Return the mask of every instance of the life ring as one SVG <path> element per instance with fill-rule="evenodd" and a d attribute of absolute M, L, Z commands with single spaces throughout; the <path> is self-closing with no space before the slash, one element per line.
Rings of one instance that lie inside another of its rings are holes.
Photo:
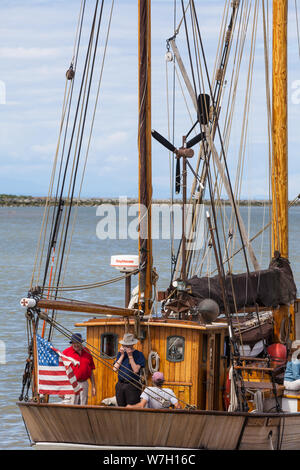
<path fill-rule="evenodd" d="M 148 368 L 151 375 L 159 370 L 159 366 L 160 358 L 157 352 L 155 351 L 150 351 L 149 355 L 148 356 Z M 153 368 L 153 359 L 155 361 L 155 365 Z"/>

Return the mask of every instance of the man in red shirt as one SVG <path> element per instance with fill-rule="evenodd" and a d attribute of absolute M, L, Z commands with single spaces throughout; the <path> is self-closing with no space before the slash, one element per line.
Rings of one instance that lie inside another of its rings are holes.
<path fill-rule="evenodd" d="M 86 405 L 88 400 L 88 390 L 89 386 L 88 381 L 89 379 L 91 381 L 92 389 L 92 396 L 95 396 L 96 394 L 95 380 L 93 371 L 95 367 L 93 359 L 91 355 L 86 348 L 84 348 L 82 344 L 83 342 L 81 334 L 77 333 L 72 335 L 70 342 L 71 346 L 63 351 L 63 354 L 76 360 L 80 363 L 77 366 L 71 365 L 78 382 L 82 388 L 80 394 L 76 395 L 65 395 L 64 399 L 64 403 Z"/>

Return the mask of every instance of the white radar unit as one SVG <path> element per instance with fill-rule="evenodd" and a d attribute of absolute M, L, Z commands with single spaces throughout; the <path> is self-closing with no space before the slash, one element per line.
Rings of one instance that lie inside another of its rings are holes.
<path fill-rule="evenodd" d="M 135 255 L 113 255 L 115 256 L 111 256 L 111 266 L 122 272 L 129 272 L 137 270 L 139 266 L 139 256 Z"/>

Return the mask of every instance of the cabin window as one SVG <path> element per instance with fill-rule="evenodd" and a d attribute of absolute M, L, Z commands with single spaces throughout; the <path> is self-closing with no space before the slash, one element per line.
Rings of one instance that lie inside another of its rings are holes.
<path fill-rule="evenodd" d="M 167 360 L 171 362 L 180 362 L 184 360 L 185 338 L 181 336 L 169 336 L 167 339 Z"/>
<path fill-rule="evenodd" d="M 102 357 L 111 358 L 115 358 L 117 354 L 118 348 L 118 335 L 111 333 L 105 333 L 101 335 L 101 343 L 100 352 Z"/>

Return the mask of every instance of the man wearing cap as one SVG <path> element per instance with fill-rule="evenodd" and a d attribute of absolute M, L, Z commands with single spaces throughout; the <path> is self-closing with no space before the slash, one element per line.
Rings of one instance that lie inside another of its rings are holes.
<path fill-rule="evenodd" d="M 76 360 L 80 363 L 76 366 L 71 365 L 78 382 L 82 388 L 80 394 L 76 395 L 65 395 L 64 399 L 64 403 L 86 405 L 88 400 L 88 391 L 89 385 L 88 380 L 92 381 L 91 382 L 92 388 L 92 396 L 95 396 L 96 394 L 95 380 L 93 371 L 95 367 L 93 359 L 91 355 L 86 348 L 84 348 L 82 344 L 83 342 L 81 334 L 77 333 L 72 335 L 70 342 L 71 346 L 63 351 L 63 354 Z"/>
<path fill-rule="evenodd" d="M 134 345 L 139 341 L 130 333 L 125 333 L 124 338 L 120 341 L 121 347 L 117 355 L 114 365 L 114 371 L 118 371 L 118 381 L 116 385 L 116 399 L 118 406 L 125 406 L 129 404 L 132 405 L 139 402 L 142 387 L 140 380 L 140 372 L 141 368 L 145 367 L 145 358 L 142 352 L 134 349 Z"/>
<path fill-rule="evenodd" d="M 300 390 L 300 360 L 297 358 L 300 354 L 300 341 L 298 339 L 292 343 L 291 349 L 292 355 L 289 362 L 287 362 L 284 378 L 284 385 L 285 389 L 289 390 L 293 390 L 295 391 Z"/>
<path fill-rule="evenodd" d="M 166 388 L 162 388 L 163 384 L 165 380 L 162 372 L 155 372 L 152 376 L 152 387 L 146 387 L 140 397 L 140 402 L 134 405 L 127 405 L 127 407 L 136 409 L 139 408 L 153 408 L 155 409 L 168 408 L 173 405 L 176 409 L 180 409 L 181 407 L 172 389 Z"/>

